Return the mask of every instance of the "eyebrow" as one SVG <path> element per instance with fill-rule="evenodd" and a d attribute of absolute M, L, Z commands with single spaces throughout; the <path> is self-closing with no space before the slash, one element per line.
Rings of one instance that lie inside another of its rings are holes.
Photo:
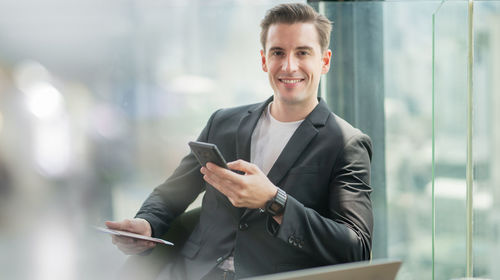
<path fill-rule="evenodd" d="M 308 46 L 300 46 L 295 49 L 300 50 L 304 50 L 313 51 L 313 48 Z"/>
<path fill-rule="evenodd" d="M 312 53 L 313 49 L 313 48 L 309 46 L 300 46 L 294 49 L 297 50 L 304 50 L 311 51 Z M 279 47 L 271 47 L 269 50 L 269 51 L 284 50 L 283 48 Z"/>
<path fill-rule="evenodd" d="M 279 47 L 271 47 L 269 50 L 269 52 L 279 50 L 285 50 L 283 48 Z"/>

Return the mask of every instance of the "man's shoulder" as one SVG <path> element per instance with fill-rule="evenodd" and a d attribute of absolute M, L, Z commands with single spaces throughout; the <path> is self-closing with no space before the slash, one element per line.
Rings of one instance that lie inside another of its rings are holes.
<path fill-rule="evenodd" d="M 329 120 L 327 122 L 326 126 L 330 129 L 337 135 L 341 137 L 346 141 L 354 136 L 356 136 L 369 139 L 369 137 L 358 128 L 357 128 L 350 123 L 334 113 L 331 113 Z"/>
<path fill-rule="evenodd" d="M 243 105 L 234 107 L 224 108 L 220 109 L 215 112 L 215 117 L 218 118 L 231 118 L 240 115 L 245 115 L 259 109 L 264 103 L 265 102 L 259 102 L 261 103 L 256 103 Z"/>
<path fill-rule="evenodd" d="M 359 130 L 356 128 L 350 123 L 341 117 L 332 112 L 331 111 L 328 124 L 331 126 L 336 127 L 339 129 L 347 131 L 354 131 Z"/>

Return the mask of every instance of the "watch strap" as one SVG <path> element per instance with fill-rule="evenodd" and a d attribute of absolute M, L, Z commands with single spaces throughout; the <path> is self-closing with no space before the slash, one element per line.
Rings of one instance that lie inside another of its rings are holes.
<path fill-rule="evenodd" d="M 265 211 L 272 216 L 276 216 L 282 214 L 284 211 L 287 199 L 287 195 L 285 191 L 279 188 L 278 187 L 276 195 L 266 203 Z"/>

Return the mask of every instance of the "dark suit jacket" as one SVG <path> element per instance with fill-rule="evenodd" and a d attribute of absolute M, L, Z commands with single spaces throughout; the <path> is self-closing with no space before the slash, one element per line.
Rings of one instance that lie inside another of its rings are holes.
<path fill-rule="evenodd" d="M 269 180 L 287 192 L 288 196 L 282 223 L 278 225 L 272 218 L 256 209 L 235 208 L 225 196 L 203 181 L 200 171 L 201 167 L 192 153 L 186 156 L 170 178 L 164 183 L 156 188 L 144 203 L 136 217 L 145 218 L 151 224 L 154 236 L 160 236 L 165 233 L 173 219 L 182 213 L 201 191 L 206 190 L 203 200 L 200 221 L 181 251 L 184 258 L 188 279 L 199 279 L 234 250 L 235 269 L 238 278 L 354 261 L 367 260 L 370 256 L 373 219 L 370 196 L 372 189 L 369 182 L 370 178 L 371 143 L 370 138 L 331 112 L 320 98 L 319 103 L 298 128 L 268 174 Z M 250 162 L 251 135 L 263 111 L 272 98 L 263 103 L 221 110 L 212 115 L 197 140 L 216 144 L 227 161 L 242 159 Z"/>

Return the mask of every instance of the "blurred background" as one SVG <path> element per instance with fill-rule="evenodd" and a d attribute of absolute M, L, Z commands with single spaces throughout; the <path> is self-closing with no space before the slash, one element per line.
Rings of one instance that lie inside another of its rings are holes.
<path fill-rule="evenodd" d="M 286 0 L 168 0 L 156 1 L 0 0 L 0 279 L 112 279 L 126 258 L 111 244 L 109 236 L 94 231 L 92 227 L 110 219 L 117 220 L 132 217 L 153 188 L 166 180 L 189 149 L 186 142 L 196 138 L 215 109 L 263 101 L 273 93 L 260 64 L 259 24 L 267 9 Z M 373 174 L 375 225 L 373 258 L 399 258 L 405 263 L 397 279 L 448 279 L 466 276 L 466 185 L 467 93 L 467 33 L 468 1 L 402 1 L 315 1 L 308 3 L 335 22 L 331 45 L 333 53 L 332 69 L 322 80 L 320 94 L 334 111 L 370 135 L 374 143 Z M 473 124 L 474 156 L 474 276 L 500 280 L 500 268 L 495 264 L 500 255 L 500 148 L 494 144 L 500 143 L 500 115 L 495 108 L 500 107 L 500 1 L 474 1 L 474 120 Z M 431 212 L 433 199 L 437 210 Z"/>

